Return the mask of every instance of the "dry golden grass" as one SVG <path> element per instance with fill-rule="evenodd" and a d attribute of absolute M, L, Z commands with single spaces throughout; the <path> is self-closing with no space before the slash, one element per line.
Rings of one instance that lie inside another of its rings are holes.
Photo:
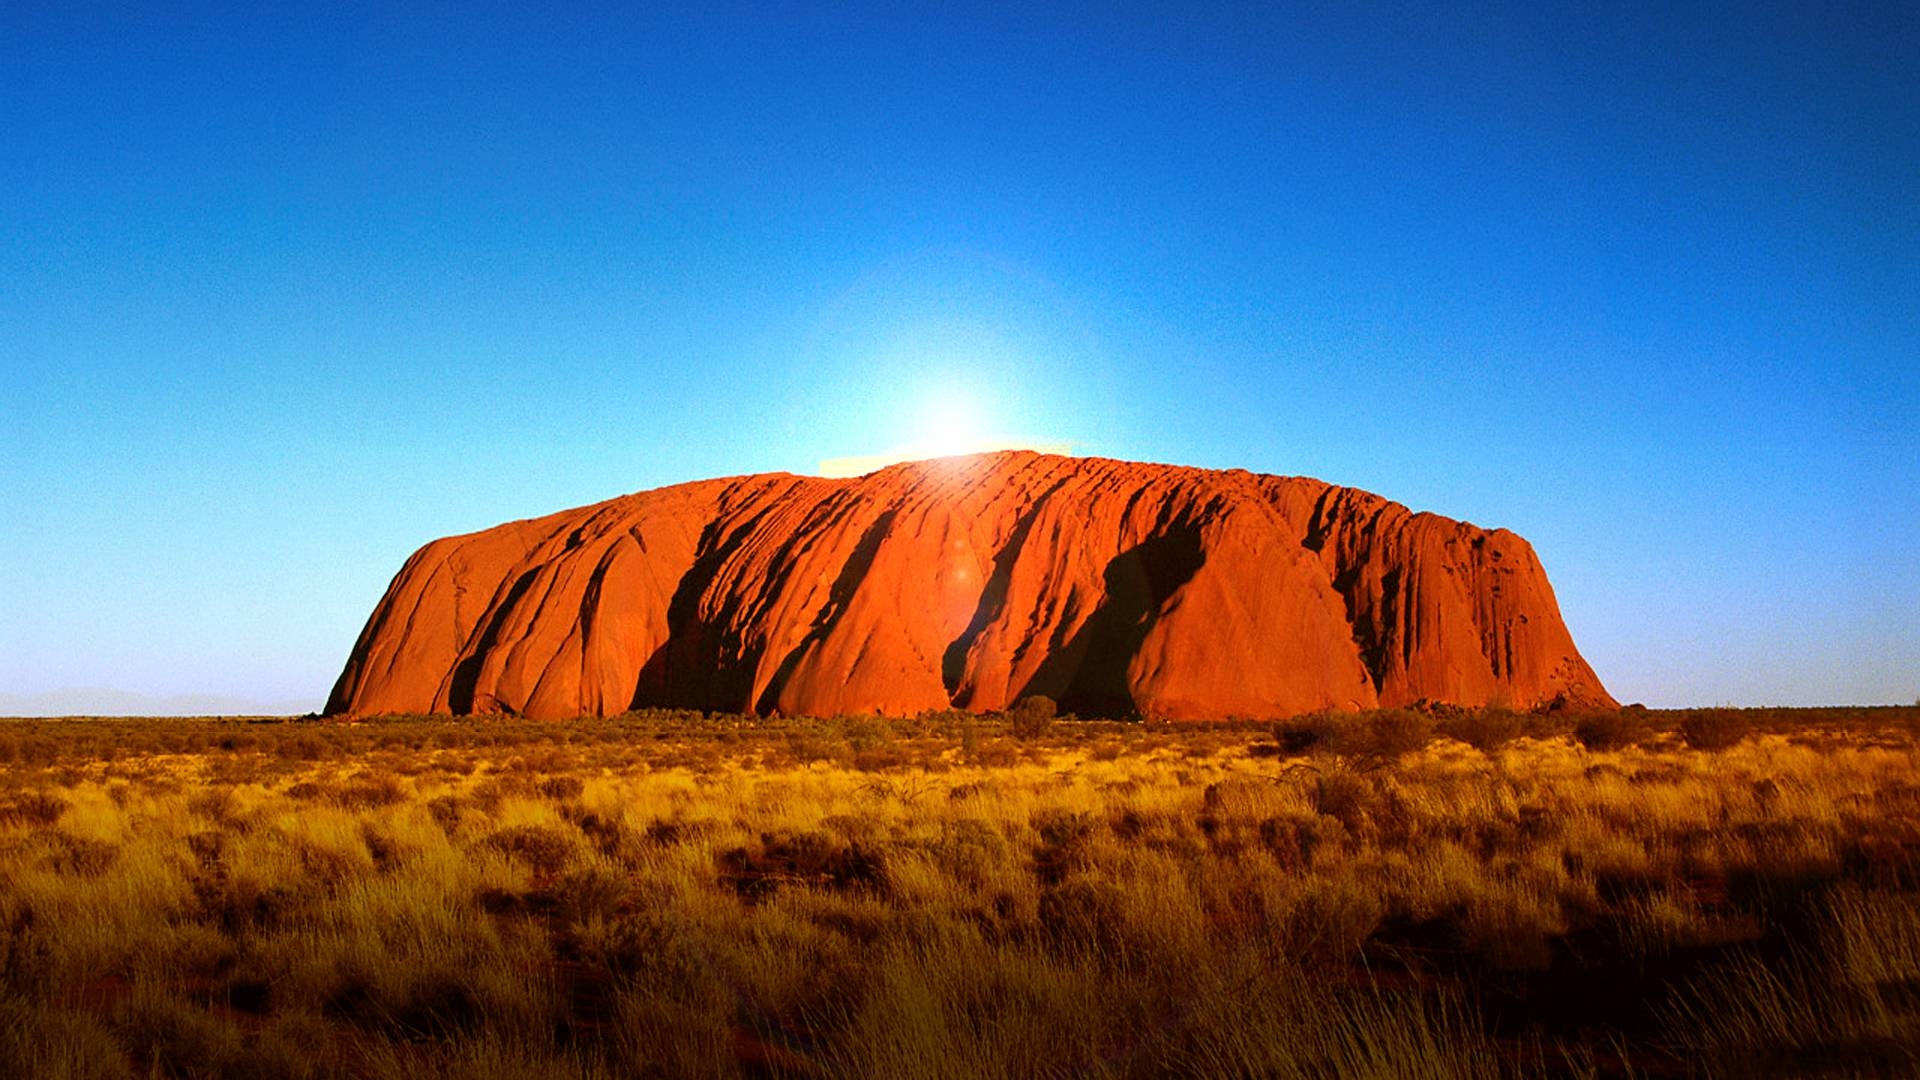
<path fill-rule="evenodd" d="M 398 718 L 352 725 L 199 721 L 0 723 L 0 1077 L 1166 1076 L 1902 1075 L 1920 1068 L 1920 709 L 1786 713 L 1632 713 L 1577 720 L 1481 713 L 1406 713 L 1185 727 L 976 719 L 962 714 L 769 722 L 667 713 L 553 725 Z"/>

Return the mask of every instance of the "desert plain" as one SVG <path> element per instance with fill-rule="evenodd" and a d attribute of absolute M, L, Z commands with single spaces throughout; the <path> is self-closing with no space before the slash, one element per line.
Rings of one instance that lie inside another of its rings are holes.
<path fill-rule="evenodd" d="M 1036 698 L 1002 712 L 777 719 L 661 710 L 563 722 L 408 716 L 365 718 L 0 721 L 0 1076 L 27 1077 L 1221 1076 L 1404 1077 L 1908 1075 L 1920 1061 L 1920 708 L 1552 712 L 1433 707 L 1311 714 L 1281 722 L 1127 723 L 1066 718 Z"/>

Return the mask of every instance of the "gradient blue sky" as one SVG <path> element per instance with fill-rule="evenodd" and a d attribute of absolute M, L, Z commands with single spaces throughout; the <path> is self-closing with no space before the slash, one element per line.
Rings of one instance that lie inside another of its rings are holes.
<path fill-rule="evenodd" d="M 79 685 L 319 706 L 370 609 L 407 553 L 430 538 L 686 479 L 814 465 L 906 442 L 937 400 L 968 393 L 990 429 L 1103 455 L 1316 476 L 1529 537 L 1543 556 L 1578 644 L 1619 697 L 1659 705 L 1914 701 L 1920 691 L 1920 15 L 1916 5 L 1488 7 L 1194 6 L 993 11 L 728 7 L 556 12 L 543 5 L 118 6 L 12 1 L 0 15 L 0 692 L 30 694 Z"/>

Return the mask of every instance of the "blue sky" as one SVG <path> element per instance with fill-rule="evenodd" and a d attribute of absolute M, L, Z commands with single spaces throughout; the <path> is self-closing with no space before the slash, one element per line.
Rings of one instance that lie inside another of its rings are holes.
<path fill-rule="evenodd" d="M 909 440 L 939 402 L 964 395 L 987 430 L 1110 456 L 1316 476 L 1529 537 L 1546 563 L 1577 641 L 1616 695 L 1657 705 L 1915 701 L 1920 685 L 1920 8 L 1897 4 L 1719 11 L 1664 4 L 1591 9 L 1192 5 L 988 11 L 617 5 L 559 14 L 534 5 L 134 7 L 25 2 L 0 10 L 0 691 L 21 696 L 76 686 L 319 706 L 365 617 L 404 557 L 424 540 L 662 484 L 877 452 Z"/>

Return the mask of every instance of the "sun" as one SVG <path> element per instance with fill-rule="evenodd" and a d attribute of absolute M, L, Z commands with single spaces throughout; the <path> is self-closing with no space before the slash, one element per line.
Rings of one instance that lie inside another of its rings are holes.
<path fill-rule="evenodd" d="M 877 453 L 823 459 L 819 464 L 819 474 L 830 477 L 854 477 L 901 462 L 959 457 L 1010 450 L 1026 450 L 1063 455 L 1074 452 L 1070 443 L 1009 435 L 998 428 L 1001 418 L 989 416 L 981 407 L 979 400 L 965 389 L 949 385 L 922 390 L 918 408 L 903 402 L 894 414 L 898 423 L 911 426 L 899 432 L 905 440 Z"/>
<path fill-rule="evenodd" d="M 922 457 L 931 458 L 955 456 L 978 452 L 985 448 L 986 442 L 972 402 L 960 396 L 950 396 L 930 403 L 924 412 L 921 429 L 913 447 Z"/>

